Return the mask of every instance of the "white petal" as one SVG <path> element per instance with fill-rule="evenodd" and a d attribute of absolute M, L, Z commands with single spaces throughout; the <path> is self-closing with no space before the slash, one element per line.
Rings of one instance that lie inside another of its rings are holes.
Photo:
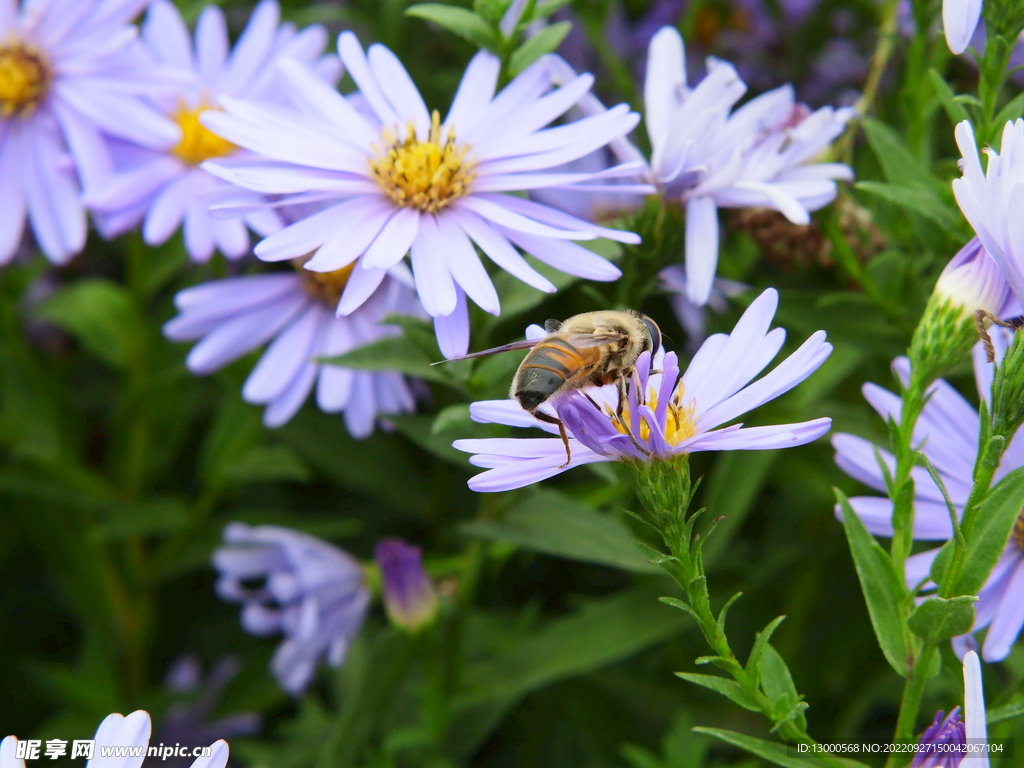
<path fill-rule="evenodd" d="M 979 20 L 982 7 L 982 0 L 942 0 L 942 15 L 944 32 L 947 44 L 951 52 L 958 55 L 964 52 L 969 44 Z"/>
<path fill-rule="evenodd" d="M 717 207 L 710 197 L 697 197 L 687 201 L 686 207 L 685 256 L 687 289 L 687 296 L 695 304 L 699 306 L 706 304 L 710 295 L 717 267 L 719 240 Z"/>

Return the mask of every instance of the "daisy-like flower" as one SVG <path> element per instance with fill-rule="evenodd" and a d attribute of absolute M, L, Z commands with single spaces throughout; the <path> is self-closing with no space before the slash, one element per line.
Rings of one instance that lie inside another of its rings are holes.
<path fill-rule="evenodd" d="M 628 243 L 640 242 L 636 235 L 591 224 L 550 207 L 509 193 L 544 188 L 580 189 L 590 182 L 636 174 L 637 165 L 620 166 L 600 173 L 556 173 L 549 170 L 583 156 L 633 129 L 639 117 L 622 104 L 601 116 L 546 128 L 586 94 L 594 79 L 587 74 L 552 92 L 548 59 L 540 59 L 495 96 L 500 61 L 483 50 L 471 60 L 445 121 L 428 110 L 407 72 L 391 51 L 377 43 L 364 52 L 352 32 L 339 37 L 339 53 L 370 111 L 365 115 L 298 61 L 281 59 L 277 67 L 297 108 L 292 114 L 241 100 L 221 97 L 222 112 L 206 112 L 201 122 L 226 140 L 261 156 L 208 162 L 202 167 L 251 191 L 281 196 L 279 202 L 316 199 L 330 203 L 327 208 L 268 237 L 255 247 L 256 256 L 272 262 L 316 252 L 305 268 L 319 273 L 356 265 L 338 306 L 339 314 L 353 313 L 409 252 L 419 298 L 434 321 L 441 352 L 452 358 L 467 351 L 469 334 L 466 296 L 491 314 L 500 313 L 498 295 L 472 244 L 476 245 L 500 267 L 540 290 L 551 292 L 556 288 L 521 257 L 515 245 L 557 269 L 588 279 L 615 280 L 621 273 L 612 263 L 571 241 L 606 237 Z M 586 188 L 602 191 L 600 183 Z"/>
<path fill-rule="evenodd" d="M 150 6 L 143 28 L 143 40 L 157 61 L 180 74 L 183 85 L 155 100 L 162 111 L 162 118 L 143 148 L 135 144 L 113 143 L 117 172 L 87 189 L 86 202 L 93 211 L 102 234 L 112 238 L 143 222 L 143 238 L 148 245 L 162 245 L 184 222 L 184 240 L 191 257 L 197 261 L 208 261 L 215 249 L 235 260 L 251 250 L 247 226 L 264 236 L 284 226 L 272 209 L 258 208 L 236 218 L 212 218 L 209 214 L 210 201 L 229 194 L 238 202 L 258 203 L 262 197 L 244 193 L 199 167 L 206 159 L 238 156 L 240 148 L 206 129 L 198 119 L 204 110 L 216 109 L 219 96 L 241 97 L 279 106 L 284 99 L 273 64 L 280 57 L 294 58 L 315 67 L 318 76 L 332 83 L 341 75 L 337 56 L 321 56 L 327 42 L 327 31 L 317 24 L 298 32 L 292 24 L 279 24 L 280 11 L 276 0 L 264 0 L 255 8 L 247 26 L 231 53 L 224 14 L 215 4 L 205 7 L 197 22 L 194 43 L 178 10 L 169 0 L 158 0 Z"/>
<path fill-rule="evenodd" d="M 786 85 L 764 93 L 733 112 L 734 106 L 747 89 L 732 64 L 709 57 L 707 76 L 694 88 L 687 85 L 683 41 L 676 29 L 666 26 L 655 35 L 650 44 L 644 93 L 647 129 L 653 150 L 649 171 L 665 197 L 682 203 L 686 211 L 685 258 L 688 296 L 699 306 L 708 301 L 717 265 L 719 240 L 718 207 L 764 207 L 780 211 L 794 224 L 805 225 L 810 222 L 809 212 L 822 208 L 836 196 L 836 179 L 852 180 L 852 170 L 844 164 L 813 161 L 842 131 L 854 113 L 852 109 L 824 107 L 814 112 L 796 101 L 792 86 Z"/>
<path fill-rule="evenodd" d="M 664 269 L 659 273 L 659 287 L 668 294 L 669 301 L 677 318 L 687 335 L 688 347 L 694 353 L 706 337 L 706 316 L 708 308 L 716 313 L 723 313 L 727 308 L 729 299 L 749 290 L 750 286 L 736 281 L 716 277 L 713 283 L 712 290 L 704 307 L 692 301 L 687 293 L 685 271 L 682 266 L 672 266 Z"/>
<path fill-rule="evenodd" d="M 949 300 L 953 306 L 972 319 L 976 310 L 981 309 L 1002 318 L 1013 303 L 1010 287 L 999 267 L 988 253 L 978 237 L 974 237 L 952 258 L 938 278 L 934 291 L 938 295 Z"/>
<path fill-rule="evenodd" d="M 947 717 L 943 711 L 938 712 L 933 722 L 922 735 L 911 768 L 958 768 L 963 765 L 973 768 L 988 768 L 990 762 L 984 748 L 987 744 L 986 709 L 984 699 L 980 661 L 975 651 L 968 651 L 963 659 L 964 699 L 964 716 L 961 720 L 959 707 L 954 708 Z"/>
<path fill-rule="evenodd" d="M 983 4 L 983 0 L 942 0 L 942 13 L 943 27 L 946 41 L 951 52 L 958 55 L 963 53 L 968 46 L 980 19 Z"/>
<path fill-rule="evenodd" d="M 951 386 L 940 378 L 929 388 L 929 398 L 915 427 L 914 440 L 937 470 L 959 515 L 962 511 L 972 488 L 979 430 L 979 413 Z M 979 595 L 972 633 L 953 639 L 953 647 L 961 657 L 975 644 L 973 633 L 988 627 L 981 653 L 987 662 L 1005 659 L 1024 625 L 1024 518 L 1022 514 L 1001 557 Z M 914 539 L 943 542 L 953 536 L 950 517 L 941 492 L 923 466 L 912 470 L 915 493 Z M 891 454 L 860 437 L 837 433 L 833 438 L 837 465 L 847 474 L 875 490 L 885 492 L 886 484 L 876 456 L 876 450 L 893 472 L 896 464 Z M 850 498 L 851 507 L 874 535 L 892 537 L 892 502 L 886 497 L 860 496 Z M 908 587 L 935 588 L 927 579 L 939 548 L 912 555 L 905 564 Z M 900 397 L 869 382 L 862 390 L 867 401 L 885 419 L 899 419 Z M 1020 433 L 1009 444 L 994 478 L 996 482 L 1009 472 L 1024 465 L 1024 433 Z M 980 396 L 987 401 L 991 389 L 992 368 L 980 344 L 974 350 L 975 372 Z M 1000 360 L 1011 338 L 1005 329 L 994 327 L 990 332 Z M 909 381 L 909 361 L 899 357 L 892 367 L 904 383 Z"/>
<path fill-rule="evenodd" d="M 126 716 L 116 713 L 108 715 L 100 724 L 93 738 L 92 753 L 73 754 L 66 741 L 65 746 L 71 758 L 88 757 L 85 768 L 141 768 L 149 749 L 158 750 L 158 747 L 149 748 L 152 725 L 148 711 L 138 710 Z M 229 747 L 226 741 L 218 740 L 208 747 L 193 747 L 189 756 L 198 758 L 191 763 L 191 768 L 225 768 L 229 755 Z M 0 768 L 25 768 L 25 758 L 35 761 L 44 756 L 39 754 L 26 755 L 24 744 L 19 744 L 17 738 L 11 734 L 0 741 Z M 196 750 L 208 752 L 204 755 L 198 754 Z M 157 750 L 153 756 L 161 757 Z M 174 750 L 178 745 L 166 749 Z"/>
<path fill-rule="evenodd" d="M 216 589 L 223 599 L 243 603 L 242 626 L 252 634 L 267 635 L 282 632 L 286 636 L 273 657 L 271 669 L 283 689 L 294 695 L 301 693 L 309 683 L 320 660 L 325 657 L 331 666 L 337 668 L 343 663 L 351 640 L 362 626 L 370 598 L 361 565 L 347 553 L 315 537 L 282 527 L 266 525 L 252 527 L 235 521 L 224 528 L 225 546 L 214 552 L 213 563 L 220 574 Z M 261 585 L 253 587 L 253 581 L 262 581 Z"/>
<path fill-rule="evenodd" d="M 343 412 L 346 425 L 352 437 L 363 438 L 371 434 L 378 416 L 415 411 L 415 399 L 405 378 L 399 373 L 352 370 L 318 362 L 317 358 L 339 355 L 387 336 L 398 335 L 401 328 L 381 323 L 390 314 L 422 314 L 412 289 L 398 279 L 388 276 L 356 311 L 347 316 L 336 316 L 334 309 L 353 272 L 353 265 L 334 272 L 296 271 L 230 278 L 207 283 L 181 291 L 174 299 L 180 314 L 164 325 L 165 336 L 174 341 L 201 340 L 186 358 L 188 369 L 199 376 L 209 374 L 268 342 L 272 342 L 246 381 L 242 393 L 247 402 L 267 405 L 263 421 L 267 427 L 278 427 L 290 420 L 316 385 L 316 402 L 327 413 Z"/>
<path fill-rule="evenodd" d="M 823 331 L 818 331 L 771 372 L 750 383 L 775 357 L 786 338 L 784 329 L 768 330 L 777 308 L 778 292 L 769 288 L 750 305 L 730 335 L 714 334 L 705 341 L 681 378 L 676 353 L 660 351 L 653 361 L 656 372 L 651 372 L 651 355 L 645 351 L 638 360 L 619 415 L 618 391 L 614 385 L 570 393 L 540 407 L 545 412 L 560 419 L 568 432 L 571 459 L 566 463 L 566 450 L 560 438 L 494 438 L 457 440 L 453 447 L 474 455 L 469 462 L 489 470 L 470 479 L 469 486 L 475 491 L 490 492 L 514 489 L 544 480 L 572 467 L 595 462 L 664 460 L 699 451 L 772 449 L 806 444 L 827 432 L 832 421 L 826 417 L 803 423 L 742 428 L 742 424 L 718 427 L 792 389 L 816 370 L 832 352 Z M 473 420 L 522 427 L 536 427 L 556 435 L 558 428 L 537 419 L 512 400 L 474 402 L 470 409 Z M 534 326 L 531 339 L 546 335 Z"/>
<path fill-rule="evenodd" d="M 956 125 L 955 137 L 963 158 L 959 164 L 963 177 L 952 182 L 955 197 L 964 215 L 973 228 L 981 242 L 1000 268 L 1019 302 L 1024 304 L 1024 239 L 1020 230 L 1020 212 L 1024 206 L 1024 120 L 1008 121 L 1004 128 L 999 152 L 987 147 L 987 168 L 983 172 L 972 126 L 967 120 Z"/>
<path fill-rule="evenodd" d="M 81 186 L 109 171 L 110 158 L 102 139 L 105 134 L 145 144 L 175 138 L 173 127 L 164 126 L 157 112 L 141 100 L 142 94 L 157 93 L 170 82 L 146 55 L 136 39 L 136 29 L 129 24 L 147 0 L 52 0 L 43 4 L 26 0 L 19 12 L 16 0 L 0 0 L 0 233 L 0 264 L 11 259 L 21 240 L 26 216 L 41 251 L 54 263 L 63 264 L 83 248 L 86 235 L 86 215 L 80 199 Z"/>

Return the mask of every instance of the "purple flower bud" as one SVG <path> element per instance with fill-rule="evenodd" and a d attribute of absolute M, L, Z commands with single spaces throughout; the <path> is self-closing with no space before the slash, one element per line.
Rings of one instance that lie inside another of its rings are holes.
<path fill-rule="evenodd" d="M 970 240 L 953 258 L 941 273 L 935 288 L 936 293 L 947 297 L 972 318 L 975 310 L 982 309 L 998 316 L 1002 313 L 1010 298 L 1010 288 L 1001 270 L 977 237 Z"/>
<path fill-rule="evenodd" d="M 382 578 L 384 602 L 388 616 L 395 625 L 414 632 L 432 621 L 437 612 L 438 600 L 433 586 L 423 567 L 420 548 L 410 545 L 398 538 L 386 538 L 377 543 L 375 554 Z"/>

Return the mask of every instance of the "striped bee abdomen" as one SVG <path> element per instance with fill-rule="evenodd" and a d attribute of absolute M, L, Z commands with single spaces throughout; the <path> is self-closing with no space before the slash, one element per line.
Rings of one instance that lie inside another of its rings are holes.
<path fill-rule="evenodd" d="M 534 347 L 521 364 L 514 381 L 513 394 L 525 409 L 533 410 L 552 395 L 568 381 L 588 376 L 600 362 L 602 353 L 599 347 L 578 348 L 559 338 L 551 338 Z"/>

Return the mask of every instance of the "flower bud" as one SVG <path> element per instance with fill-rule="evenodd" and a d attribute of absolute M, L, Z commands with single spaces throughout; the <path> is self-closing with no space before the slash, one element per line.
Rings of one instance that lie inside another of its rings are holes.
<path fill-rule="evenodd" d="M 381 573 L 385 608 L 392 623 L 399 627 L 415 632 L 433 620 L 437 612 L 438 600 L 434 587 L 423 567 L 420 548 L 408 544 L 401 539 L 389 538 L 380 541 L 376 546 L 375 555 Z"/>
<path fill-rule="evenodd" d="M 936 295 L 949 299 L 953 306 L 959 308 L 965 317 L 974 318 L 976 310 L 981 309 L 998 317 L 1010 298 L 1010 287 L 998 266 L 976 236 L 968 242 L 953 258 L 941 273 L 934 290 Z"/>
<path fill-rule="evenodd" d="M 1011 297 L 1010 288 L 1001 271 L 977 238 L 973 238 L 953 258 L 941 274 L 912 339 L 909 355 L 913 370 L 927 383 L 941 375 L 965 355 L 977 340 L 976 311 L 982 310 L 998 317 L 1009 304 Z"/>

